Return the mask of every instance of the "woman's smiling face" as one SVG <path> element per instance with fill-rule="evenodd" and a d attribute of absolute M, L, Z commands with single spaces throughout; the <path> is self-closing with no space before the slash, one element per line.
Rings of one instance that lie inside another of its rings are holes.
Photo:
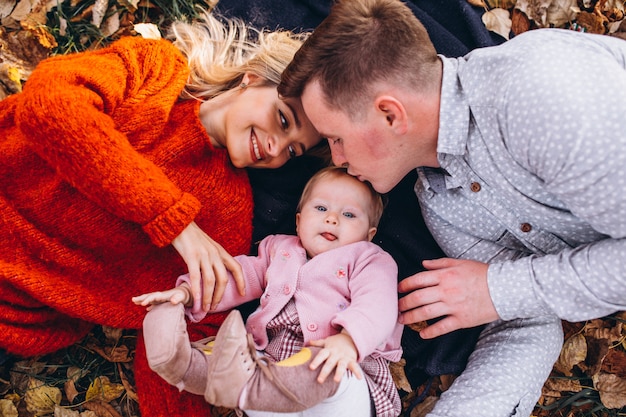
<path fill-rule="evenodd" d="M 299 156 L 316 145 L 321 141 L 321 137 L 305 115 L 300 100 L 295 99 L 281 100 L 278 95 L 276 86 L 262 85 L 258 78 L 251 79 L 247 76 L 242 80 L 246 85 L 234 91 L 226 103 L 226 107 L 222 114 L 223 129 L 219 135 L 209 135 L 221 146 L 227 148 L 231 160 L 234 166 L 240 168 L 248 167 L 259 168 L 278 168 L 292 158 Z M 252 81 L 252 85 L 246 82 Z"/>

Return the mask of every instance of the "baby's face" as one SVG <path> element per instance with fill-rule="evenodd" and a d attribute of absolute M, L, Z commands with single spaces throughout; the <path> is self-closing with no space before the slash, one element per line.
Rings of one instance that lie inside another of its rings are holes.
<path fill-rule="evenodd" d="M 296 217 L 297 231 L 303 246 L 311 258 L 325 251 L 359 241 L 370 241 L 375 234 L 376 228 L 370 226 L 370 213 L 368 209 L 371 199 L 367 186 L 355 178 L 346 176 L 337 178 L 322 178 L 315 184 L 308 199 L 302 203 L 300 212 Z"/>

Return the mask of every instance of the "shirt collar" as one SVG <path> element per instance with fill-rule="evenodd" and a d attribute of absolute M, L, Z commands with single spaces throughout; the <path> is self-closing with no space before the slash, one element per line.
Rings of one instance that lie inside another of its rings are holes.
<path fill-rule="evenodd" d="M 459 77 L 459 73 L 465 61 L 463 58 L 449 58 L 439 55 L 443 63 L 443 74 L 441 91 L 440 116 L 437 149 L 438 154 L 445 154 L 464 155 L 469 129 L 469 121 L 470 109 L 461 85 Z M 445 155 L 439 155 L 439 158 L 445 158 Z"/>

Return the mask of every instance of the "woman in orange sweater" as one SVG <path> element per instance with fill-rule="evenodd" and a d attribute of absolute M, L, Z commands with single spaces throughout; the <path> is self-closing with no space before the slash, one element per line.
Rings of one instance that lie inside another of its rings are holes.
<path fill-rule="evenodd" d="M 288 32 L 255 32 L 236 21 L 224 21 L 207 14 L 192 24 L 180 22 L 173 24 L 170 41 L 128 37 L 100 50 L 51 58 L 42 62 L 29 78 L 22 92 L 0 102 L 0 349 L 25 357 L 55 351 L 82 339 L 96 323 L 119 328 L 140 328 L 145 311 L 131 302 L 133 295 L 170 288 L 179 274 L 189 271 L 196 295 L 205 284 L 206 299 L 195 299 L 207 311 L 223 294 L 228 268 L 241 283 L 241 269 L 230 255 L 249 253 L 252 228 L 252 195 L 245 167 L 275 168 L 315 147 L 321 139 L 306 117 L 298 101 L 281 101 L 276 90 L 280 75 L 301 43 L 301 36 Z M 141 334 L 136 351 L 135 374 L 142 415 L 208 415 L 203 398 L 181 395 L 148 370 Z M 213 335 L 225 316 L 214 313 L 193 329 L 196 338 Z"/>

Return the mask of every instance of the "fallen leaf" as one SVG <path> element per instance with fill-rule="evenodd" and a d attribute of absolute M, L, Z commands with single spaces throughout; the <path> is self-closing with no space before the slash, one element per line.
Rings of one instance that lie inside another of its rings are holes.
<path fill-rule="evenodd" d="M 404 368 L 406 364 L 406 359 L 402 359 L 397 362 L 391 362 L 389 365 L 391 375 L 397 388 L 409 393 L 413 391 L 411 386 L 405 373 Z"/>
<path fill-rule="evenodd" d="M 112 383 L 107 376 L 98 376 L 90 385 L 86 394 L 86 400 L 89 401 L 95 399 L 102 400 L 106 402 L 109 402 L 118 398 L 125 391 L 122 384 Z"/>
<path fill-rule="evenodd" d="M 626 379 L 620 378 L 613 374 L 601 373 L 593 378 L 595 388 L 598 390 L 601 400 L 605 407 L 612 409 L 619 409 L 626 406 Z"/>
<path fill-rule="evenodd" d="M 487 8 L 487 6 L 484 0 L 468 0 L 468 3 L 473 6 L 478 7 Z"/>
<path fill-rule="evenodd" d="M 123 371 L 122 367 L 120 363 L 117 364 L 118 370 L 122 384 L 124 388 L 126 391 L 127 396 L 131 399 L 136 402 L 138 402 L 138 398 L 136 392 Z"/>
<path fill-rule="evenodd" d="M 151 23 L 138 23 L 133 26 L 133 29 L 143 37 L 149 39 L 160 39 L 161 35 L 159 30 L 157 26 Z"/>
<path fill-rule="evenodd" d="M 94 6 L 92 10 L 92 18 L 91 20 L 93 25 L 99 28 L 104 18 L 108 8 L 108 0 L 95 0 Z"/>
<path fill-rule="evenodd" d="M 54 417 L 80 417 L 80 413 L 77 411 L 66 407 L 56 406 L 54 410 Z"/>
<path fill-rule="evenodd" d="M 512 26 L 511 29 L 514 34 L 518 35 L 525 32 L 529 30 L 531 26 L 530 20 L 526 14 L 520 10 L 516 8 L 514 8 L 511 13 Z"/>
<path fill-rule="evenodd" d="M 116 363 L 123 362 L 128 362 L 132 361 L 129 348 L 125 345 L 111 346 L 106 346 L 102 347 L 94 343 L 89 343 L 87 348 L 91 349 L 110 362 Z"/>
<path fill-rule="evenodd" d="M 484 13 L 482 17 L 482 20 L 488 30 L 496 33 L 508 40 L 510 35 L 512 24 L 511 18 L 508 10 L 503 9 L 499 8 L 495 8 Z"/>
<path fill-rule="evenodd" d="M 114 407 L 107 403 L 96 399 L 83 403 L 83 407 L 94 412 L 98 417 L 122 417 L 115 409 Z"/>
<path fill-rule="evenodd" d="M 573 366 L 576 365 L 585 360 L 587 353 L 587 343 L 585 337 L 579 333 L 572 336 L 565 341 L 558 359 L 554 367 L 563 374 L 567 376 L 571 376 Z"/>
<path fill-rule="evenodd" d="M 526 14 L 530 20 L 534 21 L 538 27 L 547 27 L 547 12 L 553 0 L 518 0 L 515 7 Z"/>
<path fill-rule="evenodd" d="M 552 1 L 546 12 L 546 17 L 548 25 L 559 28 L 563 27 L 576 19 L 576 15 L 580 12 L 578 5 L 577 0 L 552 0 Z"/>
<path fill-rule="evenodd" d="M 29 378 L 29 385 L 24 397 L 27 410 L 36 416 L 40 416 L 53 413 L 56 405 L 60 404 L 62 398 L 62 394 L 59 388 L 47 385 L 43 382 L 35 378 Z"/>
<path fill-rule="evenodd" d="M 9 399 L 0 399 L 0 416 L 5 417 L 18 417 L 18 411 L 14 403 Z"/>

